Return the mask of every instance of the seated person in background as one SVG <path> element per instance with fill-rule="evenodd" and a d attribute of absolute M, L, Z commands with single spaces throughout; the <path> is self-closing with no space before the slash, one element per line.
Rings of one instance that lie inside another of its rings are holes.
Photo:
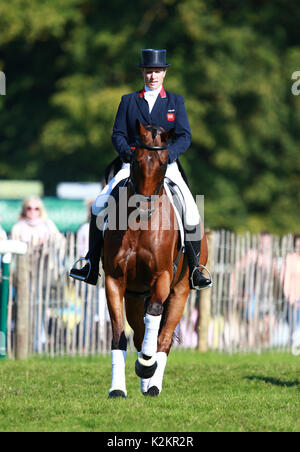
<path fill-rule="evenodd" d="M 41 199 L 37 197 L 29 197 L 23 201 L 21 213 L 18 222 L 12 227 L 12 239 L 19 240 L 32 244 L 34 246 L 41 246 L 47 241 L 52 238 L 59 237 L 59 232 L 52 220 L 48 219 L 44 205 Z"/>

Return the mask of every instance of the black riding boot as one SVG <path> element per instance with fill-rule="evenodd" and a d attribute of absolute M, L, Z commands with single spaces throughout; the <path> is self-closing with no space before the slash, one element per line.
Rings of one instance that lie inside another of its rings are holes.
<path fill-rule="evenodd" d="M 186 254 L 188 259 L 188 263 L 190 271 L 190 285 L 191 289 L 201 290 L 209 287 L 212 285 L 212 281 L 204 276 L 203 275 L 200 267 L 199 266 L 199 260 L 201 249 L 201 240 L 197 240 L 189 241 L 186 238 L 185 242 Z"/>
<path fill-rule="evenodd" d="M 98 229 L 96 222 L 97 216 L 91 214 L 90 226 L 89 233 L 89 250 L 85 258 L 81 258 L 81 260 L 86 260 L 88 263 L 81 269 L 76 269 L 75 266 L 72 268 L 69 275 L 74 278 L 92 285 L 96 285 L 98 280 L 99 272 L 99 267 L 101 252 L 103 245 L 103 240 L 102 231 Z"/>

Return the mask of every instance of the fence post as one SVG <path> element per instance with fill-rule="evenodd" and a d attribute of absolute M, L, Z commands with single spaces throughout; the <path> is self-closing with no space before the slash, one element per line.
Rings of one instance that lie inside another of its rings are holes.
<path fill-rule="evenodd" d="M 211 299 L 212 288 L 200 291 L 200 306 L 199 310 L 198 341 L 198 352 L 206 352 L 208 349 L 208 336 L 210 321 Z M 212 269 L 213 262 L 213 232 L 209 230 L 206 234 L 208 249 L 208 256 L 207 267 L 212 274 L 213 267 Z"/>
<path fill-rule="evenodd" d="M 17 256 L 17 301 L 16 336 L 16 359 L 21 360 L 28 358 L 29 322 L 29 277 L 28 258 L 28 254 L 26 254 Z"/>
<path fill-rule="evenodd" d="M 0 285 L 1 289 L 0 294 L 0 359 L 4 359 L 6 357 L 7 343 L 7 315 L 9 292 L 9 282 L 10 272 L 11 254 L 7 253 L 8 254 L 3 255 L 2 262 L 2 275 L 1 279 L 2 281 Z"/>

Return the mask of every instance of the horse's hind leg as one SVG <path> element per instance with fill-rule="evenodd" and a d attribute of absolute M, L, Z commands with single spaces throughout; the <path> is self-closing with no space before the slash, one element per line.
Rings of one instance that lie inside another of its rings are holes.
<path fill-rule="evenodd" d="M 124 290 L 116 279 L 109 276 L 107 276 L 105 281 L 106 287 L 106 293 L 112 328 L 112 350 L 111 354 L 112 372 L 112 377 L 111 386 L 109 392 L 109 398 L 121 397 L 126 398 L 127 394 L 126 388 L 125 369 L 127 344 L 127 340 L 124 332 L 123 303 Z"/>
<path fill-rule="evenodd" d="M 144 318 L 145 313 L 144 302 L 144 298 L 136 298 L 132 296 L 126 294 L 125 302 L 126 314 L 127 319 L 128 323 L 132 329 L 134 334 L 133 339 L 134 344 L 137 351 L 140 352 L 141 350 L 143 340 L 145 331 Z"/>

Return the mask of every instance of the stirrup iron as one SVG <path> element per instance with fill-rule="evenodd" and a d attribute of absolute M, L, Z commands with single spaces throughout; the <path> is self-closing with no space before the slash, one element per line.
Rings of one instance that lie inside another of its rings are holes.
<path fill-rule="evenodd" d="M 212 276 L 208 268 L 203 265 L 199 265 L 194 268 L 190 277 L 190 281 L 192 286 L 192 289 L 199 290 L 205 290 L 213 286 L 213 281 Z M 200 288 L 201 287 L 195 286 L 194 287 L 193 281 L 193 277 L 196 270 L 198 270 L 198 269 L 202 272 L 203 269 L 206 270 L 209 276 L 209 278 L 207 278 L 211 280 L 211 282 L 208 286 Z"/>
<path fill-rule="evenodd" d="M 69 273 L 69 276 L 73 277 L 75 279 L 85 282 L 89 277 L 90 276 L 92 267 L 90 259 L 87 259 L 83 257 L 81 257 L 75 262 L 72 268 Z M 72 273 L 72 270 L 75 269 L 77 264 L 82 261 L 86 261 L 89 266 L 89 271 L 87 275 L 85 277 Z"/>

